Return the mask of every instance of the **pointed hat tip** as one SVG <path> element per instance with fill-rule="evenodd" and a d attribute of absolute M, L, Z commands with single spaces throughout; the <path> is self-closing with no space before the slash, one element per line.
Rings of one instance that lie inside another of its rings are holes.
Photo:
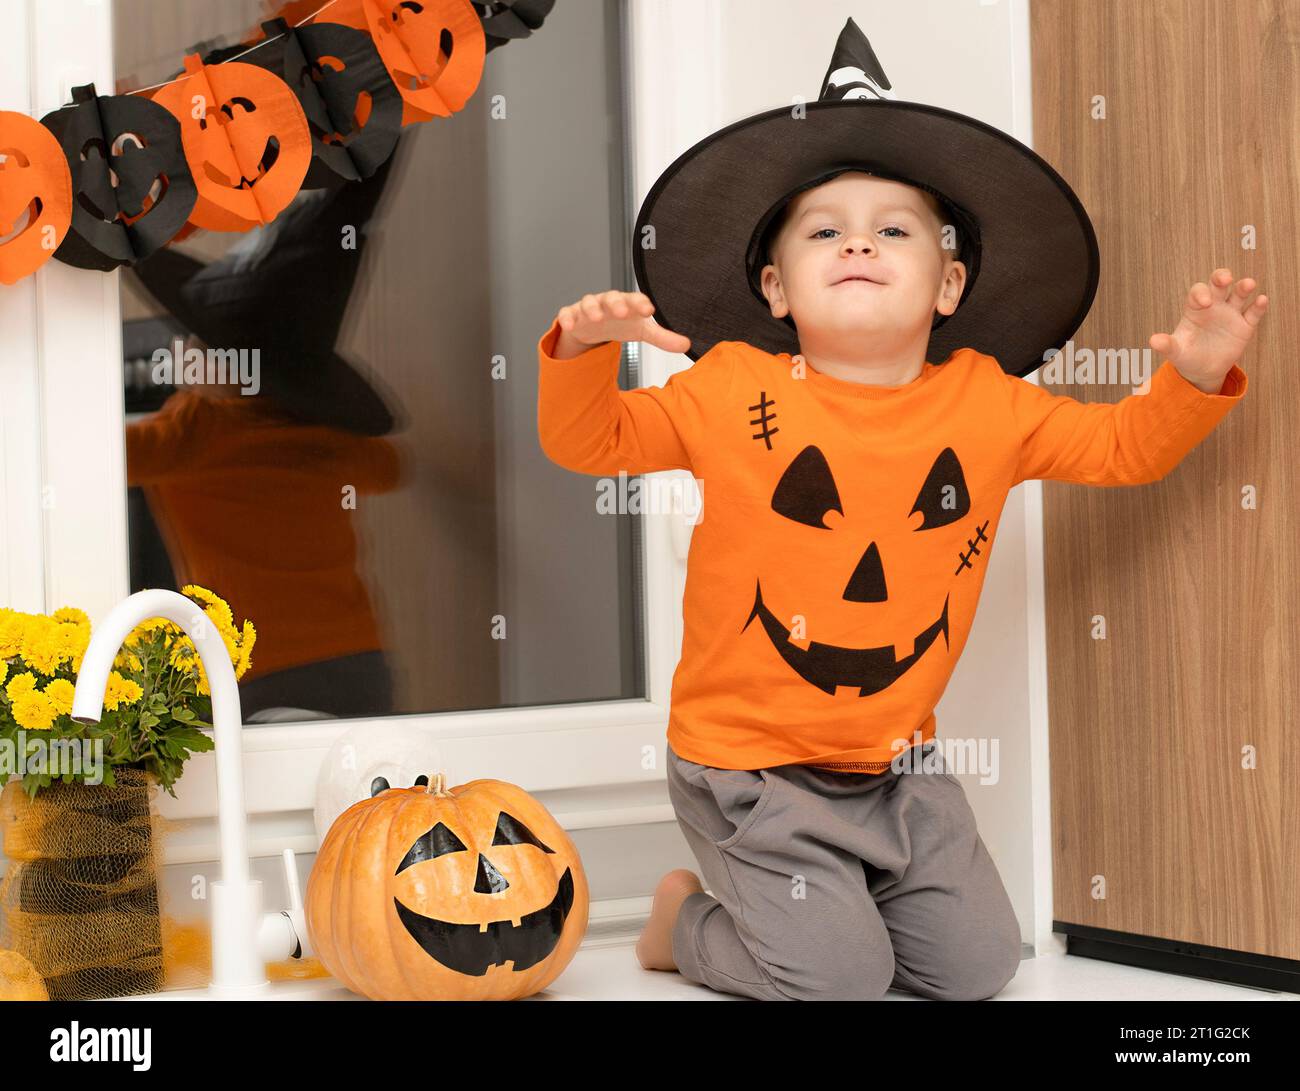
<path fill-rule="evenodd" d="M 838 36 L 831 60 L 819 92 L 819 99 L 853 97 L 851 98 L 898 98 L 867 37 L 853 18 L 849 16 Z"/>

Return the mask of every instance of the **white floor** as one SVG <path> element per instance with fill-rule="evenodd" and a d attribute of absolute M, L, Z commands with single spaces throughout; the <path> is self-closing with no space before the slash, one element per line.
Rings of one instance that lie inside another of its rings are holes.
<path fill-rule="evenodd" d="M 1300 995 L 1232 985 L 1215 981 L 1146 970 L 1098 960 L 1062 954 L 1049 954 L 1022 960 L 1019 972 L 1009 985 L 994 999 L 1024 1001 L 1062 1000 L 1215 1001 L 1300 1000 Z M 634 950 L 635 937 L 605 940 L 601 945 L 584 945 L 566 971 L 538 999 L 705 1001 L 748 999 L 722 993 L 691 983 L 676 973 L 643 970 L 636 961 Z M 891 989 L 884 1000 L 919 1001 L 922 997 Z"/>
<path fill-rule="evenodd" d="M 1052 953 L 1023 959 L 1016 977 L 994 1000 L 1033 1001 L 1225 1001 L 1300 1001 L 1300 995 L 1226 984 L 1210 980 L 1146 970 L 1062 953 Z M 675 972 L 645 971 L 637 962 L 634 949 L 637 933 L 588 936 L 571 964 L 550 987 L 530 1000 L 580 1000 L 735 1001 L 749 998 L 720 993 L 688 981 Z M 334 978 L 271 984 L 264 999 L 284 1001 L 361 999 L 341 986 Z M 203 990 L 169 991 L 156 996 L 124 999 L 201 1000 L 212 998 Z M 925 998 L 891 989 L 884 1000 L 919 1001 Z"/>

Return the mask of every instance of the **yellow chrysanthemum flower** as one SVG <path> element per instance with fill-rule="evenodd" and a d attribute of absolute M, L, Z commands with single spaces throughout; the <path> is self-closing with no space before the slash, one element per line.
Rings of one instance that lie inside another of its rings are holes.
<path fill-rule="evenodd" d="M 246 619 L 243 624 L 243 635 L 240 643 L 239 656 L 235 666 L 236 679 L 242 678 L 251 665 L 251 652 L 256 641 L 256 630 L 250 621 Z"/>
<path fill-rule="evenodd" d="M 21 649 L 19 653 L 29 666 L 46 675 L 53 675 L 62 663 L 78 659 L 84 652 L 89 640 L 89 629 L 74 622 L 63 622 L 42 616 L 31 617 L 24 629 Z"/>
<path fill-rule="evenodd" d="M 33 689 L 22 693 L 13 701 L 12 709 L 15 720 L 21 727 L 34 730 L 42 730 L 49 729 L 56 718 L 56 712 L 52 704 L 44 694 Z"/>
<path fill-rule="evenodd" d="M 193 672 L 201 669 L 201 662 L 197 650 L 192 644 L 187 642 L 185 646 L 175 650 L 170 662 L 175 669 L 187 672 Z"/>
<path fill-rule="evenodd" d="M 10 698 L 11 702 L 15 702 L 21 697 L 35 690 L 37 686 L 37 678 L 30 672 L 24 672 L 13 677 L 8 683 L 5 688 L 6 695 Z"/>
<path fill-rule="evenodd" d="M 193 641 L 187 636 L 183 636 L 171 646 L 169 653 L 169 659 L 173 661 L 195 657 L 198 653 Z"/>
<path fill-rule="evenodd" d="M 134 646 L 154 639 L 156 633 L 161 632 L 166 635 L 174 637 L 183 634 L 183 629 L 175 623 L 166 618 L 157 617 L 147 619 L 136 626 L 128 636 L 124 644 Z"/>
<path fill-rule="evenodd" d="M 120 670 L 131 670 L 137 672 L 142 672 L 144 668 L 143 662 L 140 657 L 131 651 L 123 650 L 114 658 L 113 667 Z M 74 670 L 79 670 L 80 656 L 74 662 Z"/>
<path fill-rule="evenodd" d="M 0 684 L 3 684 L 8 675 L 9 667 L 8 663 L 0 658 Z"/>
<path fill-rule="evenodd" d="M 238 634 L 234 629 L 222 629 L 221 635 L 226 648 L 228 657 L 233 665 L 238 662 L 240 652 Z"/>
<path fill-rule="evenodd" d="M 48 683 L 43 692 L 58 716 L 59 715 L 70 714 L 74 695 L 75 688 L 72 682 L 66 679 L 58 678 Z"/>
<path fill-rule="evenodd" d="M 58 608 L 51 616 L 57 621 L 85 626 L 91 625 L 88 615 L 78 608 L 69 606 Z"/>
<path fill-rule="evenodd" d="M 133 704 L 141 698 L 144 690 L 134 681 L 123 677 L 114 670 L 109 676 L 104 702 L 106 708 L 116 710 L 123 704 Z"/>
<path fill-rule="evenodd" d="M 232 625 L 228 606 L 221 602 L 220 606 L 210 606 L 205 609 L 205 614 L 221 637 L 232 666 L 237 667 L 243 656 L 240 634 Z M 180 638 L 173 647 L 170 661 L 174 666 L 185 660 L 197 661 L 198 653 L 191 639 L 186 635 Z M 245 633 L 251 632 L 251 624 L 245 621 Z M 195 585 L 186 585 L 191 589 Z"/>
<path fill-rule="evenodd" d="M 20 654 L 29 667 L 47 676 L 53 675 L 62 661 L 71 656 L 71 652 L 65 652 L 59 633 L 62 624 L 43 616 L 37 616 L 32 618 L 25 630 L 22 647 Z"/>
<path fill-rule="evenodd" d="M 78 660 L 83 656 L 89 642 L 90 632 L 89 628 L 73 622 L 59 622 L 53 638 L 61 659 L 69 661 Z"/>
<path fill-rule="evenodd" d="M 224 600 L 211 591 L 196 584 L 186 584 L 180 592 L 205 605 L 205 611 L 214 621 L 222 632 L 234 631 L 234 621 L 230 607 Z"/>
<path fill-rule="evenodd" d="M 22 650 L 24 635 L 29 615 L 6 608 L 0 614 L 0 659 L 8 658 L 19 654 Z"/>
<path fill-rule="evenodd" d="M 213 608 L 205 609 L 205 615 L 219 635 L 225 647 L 227 655 L 233 664 L 238 656 L 238 633 L 234 628 L 226 624 L 223 616 Z"/>

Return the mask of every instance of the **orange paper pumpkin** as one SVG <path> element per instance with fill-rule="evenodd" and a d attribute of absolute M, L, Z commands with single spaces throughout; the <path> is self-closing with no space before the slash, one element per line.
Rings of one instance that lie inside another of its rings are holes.
<path fill-rule="evenodd" d="M 311 139 L 306 117 L 294 93 L 281 79 L 259 66 L 232 61 L 206 66 L 198 53 L 185 56 L 185 75 L 159 89 L 152 98 L 180 121 L 186 158 L 199 194 L 189 221 L 197 227 L 226 232 L 243 232 L 272 221 L 297 195 L 311 162 Z"/>
<path fill-rule="evenodd" d="M 469 0 L 340 0 L 322 13 L 320 21 L 339 23 L 369 32 L 390 75 L 403 99 L 403 125 L 449 116 L 462 109 L 479 85 L 487 50 L 481 21 Z"/>
<path fill-rule="evenodd" d="M 549 985 L 569 963 L 587 928 L 589 892 L 580 858 L 570 838 L 544 807 L 517 785 L 484 778 L 445 791 L 441 772 L 427 785 L 392 790 L 380 779 L 377 794 L 348 808 L 336 819 L 323 840 L 308 882 L 305 910 L 310 939 L 321 962 L 350 989 L 376 1000 L 505 1000 L 532 995 Z"/>
<path fill-rule="evenodd" d="M 58 140 L 47 128 L 31 117 L 16 112 L 0 111 L 0 282 L 11 285 L 33 272 L 51 258 L 67 233 L 72 217 L 72 182 L 67 160 Z"/>

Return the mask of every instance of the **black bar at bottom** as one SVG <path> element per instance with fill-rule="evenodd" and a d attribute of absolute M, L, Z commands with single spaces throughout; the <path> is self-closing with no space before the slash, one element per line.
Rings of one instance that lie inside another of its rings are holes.
<path fill-rule="evenodd" d="M 1053 931 L 1067 936 L 1067 953 L 1127 965 L 1270 990 L 1300 993 L 1300 961 L 1137 934 L 1054 920 Z"/>

